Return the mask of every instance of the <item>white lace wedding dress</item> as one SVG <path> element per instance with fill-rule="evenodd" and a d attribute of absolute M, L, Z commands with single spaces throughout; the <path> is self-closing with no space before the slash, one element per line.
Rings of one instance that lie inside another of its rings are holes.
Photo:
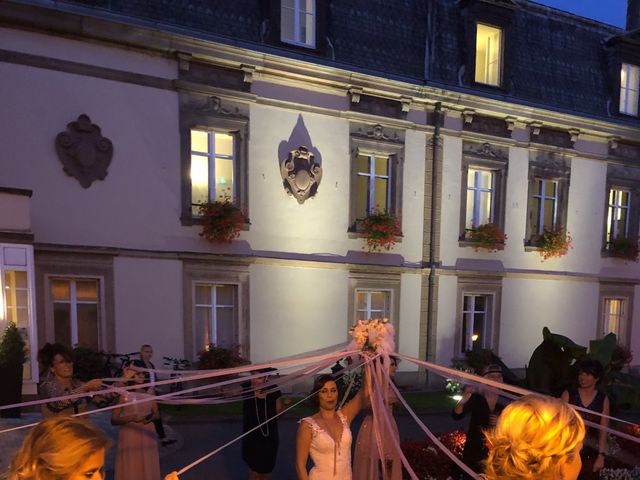
<path fill-rule="evenodd" d="M 351 450 L 352 436 L 350 428 L 345 417 L 340 410 L 336 412 L 342 423 L 342 433 L 340 441 L 337 446 L 330 434 L 320 427 L 316 421 L 311 417 L 305 417 L 302 421 L 308 422 L 312 429 L 312 441 L 310 447 L 310 455 L 314 465 L 309 474 L 309 480 L 352 480 L 351 461 Z"/>

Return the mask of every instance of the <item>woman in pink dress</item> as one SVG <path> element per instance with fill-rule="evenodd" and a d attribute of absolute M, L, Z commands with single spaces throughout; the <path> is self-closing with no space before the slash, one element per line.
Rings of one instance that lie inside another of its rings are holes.
<path fill-rule="evenodd" d="M 157 480 L 161 479 L 156 431 L 152 422 L 159 417 L 157 406 L 154 401 L 141 401 L 147 399 L 152 395 L 141 390 L 129 391 L 120 398 L 120 404 L 135 402 L 131 405 L 127 405 L 113 410 L 111 424 L 120 426 L 115 469 L 115 480 Z M 139 384 L 144 383 L 144 372 L 136 372 L 130 371 L 132 382 Z"/>

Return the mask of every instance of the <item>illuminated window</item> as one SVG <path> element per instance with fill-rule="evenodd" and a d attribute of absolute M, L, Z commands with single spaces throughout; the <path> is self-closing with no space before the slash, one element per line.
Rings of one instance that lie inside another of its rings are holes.
<path fill-rule="evenodd" d="M 535 179 L 535 192 L 533 196 L 533 214 L 534 218 L 533 229 L 533 233 L 538 234 L 542 234 L 545 228 L 552 229 L 556 227 L 557 223 L 558 193 L 558 182 L 554 180 Z"/>
<path fill-rule="evenodd" d="M 226 284 L 210 284 L 196 283 L 195 288 L 195 332 L 196 348 L 200 350 L 211 344 L 228 348 L 238 344 L 237 312 L 238 308 L 238 286 Z"/>
<path fill-rule="evenodd" d="M 363 219 L 374 210 L 386 211 L 390 209 L 391 203 L 391 163 L 388 157 L 372 155 L 366 155 L 360 154 L 357 157 L 356 214 L 357 219 Z"/>
<path fill-rule="evenodd" d="M 372 290 L 356 289 L 356 320 L 365 320 L 386 318 L 390 319 L 391 299 L 391 290 Z"/>
<path fill-rule="evenodd" d="M 469 167 L 467 176 L 466 215 L 466 229 L 471 229 L 484 224 L 494 222 L 494 206 L 495 176 L 493 171 Z"/>
<path fill-rule="evenodd" d="M 228 199 L 234 203 L 236 199 L 234 184 L 235 174 L 235 138 L 233 134 L 191 129 L 191 201 L 193 214 L 197 214 L 197 205 L 211 201 Z"/>
<path fill-rule="evenodd" d="M 464 295 L 463 299 L 462 340 L 462 352 L 476 348 L 490 348 L 490 340 L 489 335 L 490 327 L 489 323 L 490 319 L 490 308 L 492 297 L 491 295 Z"/>
<path fill-rule="evenodd" d="M 281 0 L 281 41 L 306 47 L 315 48 L 316 40 L 315 24 L 316 10 L 316 4 L 315 0 Z"/>
<path fill-rule="evenodd" d="M 475 82 L 495 86 L 500 86 L 501 80 L 502 58 L 502 29 L 478 23 L 476 33 Z"/>
<path fill-rule="evenodd" d="M 626 317 L 626 298 L 617 298 L 605 297 L 603 303 L 603 320 L 602 324 L 603 326 L 602 336 L 606 335 L 613 332 L 619 339 L 622 332 L 623 323 Z"/>
<path fill-rule="evenodd" d="M 56 278 L 50 280 L 50 289 L 53 308 L 54 330 L 55 341 L 69 347 L 81 346 L 98 350 L 100 346 L 99 322 L 100 316 L 99 287 L 99 281 L 95 279 L 74 279 Z"/>
<path fill-rule="evenodd" d="M 620 96 L 619 111 L 624 114 L 638 116 L 638 97 L 640 86 L 640 80 L 639 67 L 631 64 L 623 63 L 621 67 L 620 84 Z"/>
<path fill-rule="evenodd" d="M 619 237 L 627 237 L 629 232 L 629 217 L 631 193 L 626 190 L 611 188 L 609 191 L 608 200 L 606 238 L 608 243 Z"/>

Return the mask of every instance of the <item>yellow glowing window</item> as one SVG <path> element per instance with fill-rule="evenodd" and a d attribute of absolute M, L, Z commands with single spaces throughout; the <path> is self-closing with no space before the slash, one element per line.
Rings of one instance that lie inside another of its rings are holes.
<path fill-rule="evenodd" d="M 233 202 L 236 198 L 235 187 L 235 162 L 236 154 L 235 135 L 227 133 L 192 129 L 191 134 L 191 192 L 192 213 L 197 214 L 197 205 L 211 201 L 228 199 Z"/>
<path fill-rule="evenodd" d="M 604 298 L 603 335 L 606 335 L 613 332 L 619 338 L 622 332 L 621 329 L 623 325 L 625 314 L 626 304 L 626 299 L 622 298 Z"/>
<path fill-rule="evenodd" d="M 383 211 L 389 211 L 391 190 L 390 186 L 391 174 L 390 168 L 391 164 L 389 157 L 384 156 L 359 154 L 356 159 L 357 176 L 356 183 L 356 218 L 360 219 L 364 218 L 374 210 Z"/>
<path fill-rule="evenodd" d="M 533 228 L 535 233 L 542 234 L 545 228 L 550 229 L 556 227 L 558 195 L 558 181 L 542 179 L 536 179 L 536 190 L 533 196 L 534 220 Z"/>
<path fill-rule="evenodd" d="M 490 326 L 489 324 L 490 320 L 489 316 L 492 297 L 491 295 L 472 295 L 471 294 L 463 296 L 462 316 L 462 327 L 461 352 L 478 348 L 491 348 L 489 334 Z"/>
<path fill-rule="evenodd" d="M 638 98 L 640 87 L 640 68 L 635 65 L 623 63 L 621 67 L 620 96 L 619 111 L 624 114 L 638 116 Z"/>
<path fill-rule="evenodd" d="M 629 221 L 629 216 L 631 193 L 626 190 L 612 188 L 609 191 L 607 217 L 607 242 L 610 242 L 619 237 L 626 237 L 628 233 Z"/>
<path fill-rule="evenodd" d="M 479 83 L 496 86 L 500 86 L 500 81 L 502 65 L 502 52 L 503 48 L 502 41 L 502 30 L 498 28 L 478 23 L 476 34 L 475 81 Z"/>
<path fill-rule="evenodd" d="M 237 343 L 236 334 L 237 330 L 235 317 L 237 309 L 237 285 L 230 285 L 195 284 L 195 332 L 197 348 L 205 349 L 212 345 L 230 347 Z"/>
<path fill-rule="evenodd" d="M 281 41 L 298 45 L 314 48 L 316 40 L 315 28 L 316 0 L 281 0 Z"/>
<path fill-rule="evenodd" d="M 360 320 L 381 319 L 390 317 L 391 298 L 391 291 L 387 290 L 373 290 L 357 289 L 355 294 L 356 296 L 356 320 Z"/>
<path fill-rule="evenodd" d="M 466 229 L 470 229 L 484 224 L 493 222 L 495 180 L 495 175 L 493 171 L 474 168 L 469 168 L 467 182 Z"/>
<path fill-rule="evenodd" d="M 94 279 L 52 279 L 50 284 L 53 309 L 54 337 L 56 341 L 64 345 L 81 346 L 96 349 L 100 347 L 99 322 L 100 315 L 99 300 L 99 281 Z"/>

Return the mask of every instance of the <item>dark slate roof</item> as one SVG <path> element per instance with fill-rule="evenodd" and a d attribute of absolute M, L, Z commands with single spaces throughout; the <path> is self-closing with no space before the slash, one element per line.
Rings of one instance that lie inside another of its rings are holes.
<path fill-rule="evenodd" d="M 405 81 L 416 84 L 430 84 L 453 90 L 474 91 L 470 86 L 460 85 L 458 78 L 460 68 L 465 62 L 464 18 L 458 0 L 329 0 L 328 33 L 330 45 L 321 56 L 302 50 L 291 50 L 266 43 L 260 34 L 270 13 L 268 0 L 67 0 L 67 4 L 80 4 L 93 8 L 97 15 L 103 9 L 130 17 L 154 22 L 154 28 L 187 29 L 195 36 L 213 35 L 216 39 L 254 49 Z M 604 41 L 613 36 L 624 34 L 624 30 L 523 0 L 519 0 L 513 15 L 512 55 L 508 59 L 510 72 L 503 91 L 475 90 L 482 95 L 491 96 L 519 103 L 603 118 L 608 117 L 607 104 L 612 91 L 607 72 L 607 59 L 603 46 Z M 435 21 L 430 52 L 431 60 L 425 70 L 425 53 L 427 41 L 429 9 Z"/>

